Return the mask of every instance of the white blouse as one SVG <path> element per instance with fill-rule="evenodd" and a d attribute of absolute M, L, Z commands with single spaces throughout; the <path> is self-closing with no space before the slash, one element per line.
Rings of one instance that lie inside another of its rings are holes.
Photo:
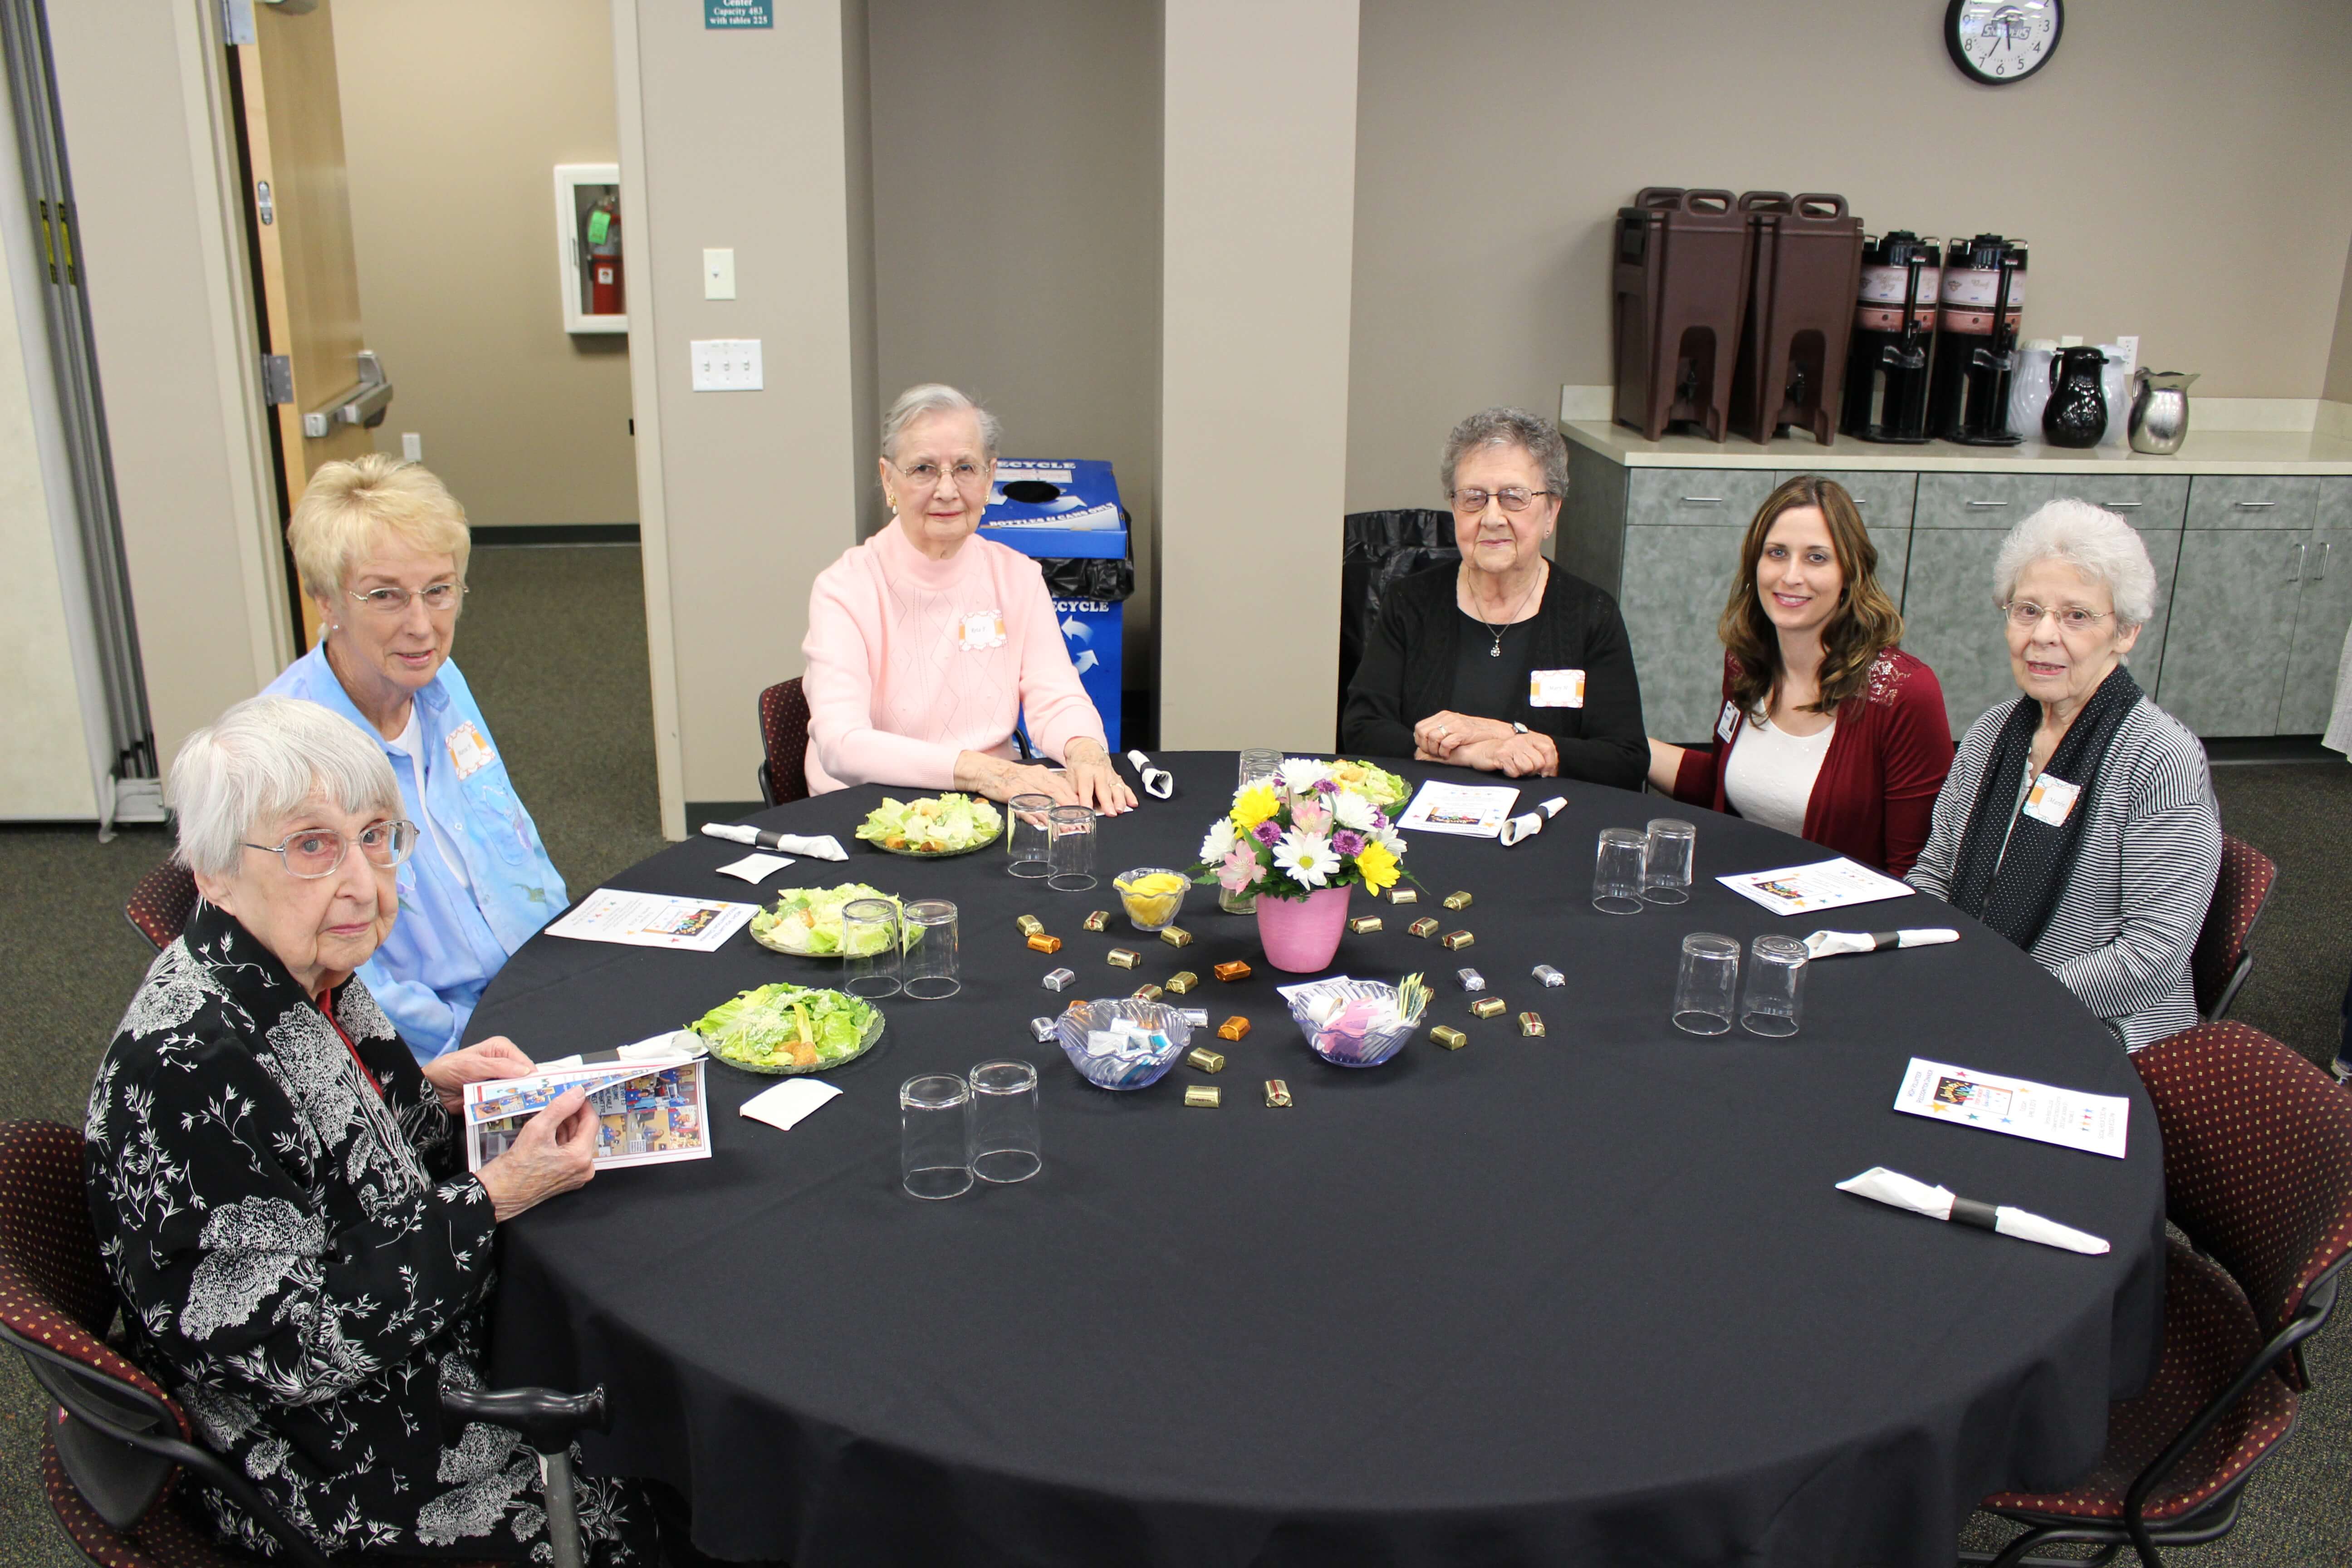
<path fill-rule="evenodd" d="M 1834 719 L 1815 735 L 1798 736 L 1775 729 L 1766 718 L 1750 715 L 1738 735 L 1725 766 L 1724 785 L 1727 802 L 1743 818 L 1800 837 L 1816 779 L 1835 731 Z"/>

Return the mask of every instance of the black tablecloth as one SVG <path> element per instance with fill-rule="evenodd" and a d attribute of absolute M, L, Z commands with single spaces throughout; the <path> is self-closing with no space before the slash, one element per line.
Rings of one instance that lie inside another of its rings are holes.
<path fill-rule="evenodd" d="M 609 1385 L 615 1426 L 588 1447 L 596 1468 L 664 1479 L 689 1495 L 702 1550 L 802 1564 L 1945 1563 L 1972 1500 L 2004 1486 L 2056 1487 L 2097 1455 L 2108 1401 L 2145 1378 L 2160 1314 L 2160 1150 L 2149 1102 L 2114 1038 L 2022 952 L 1924 898 L 1780 921 L 1710 879 L 1825 855 L 1759 826 L 1606 788 L 1569 784 L 1560 818 L 1521 847 L 1417 833 L 1406 859 L 1428 890 L 1419 910 L 1376 906 L 1389 930 L 1343 941 L 1336 968 L 1371 978 L 1423 968 L 1439 982 L 1432 1016 L 1471 1036 L 1452 1054 L 1420 1037 L 1381 1069 L 1346 1071 L 1313 1059 L 1281 1005 L 1249 920 L 1219 914 L 1210 888 L 1188 895 L 1189 948 L 1078 926 L 1125 866 L 1187 864 L 1230 790 L 1231 754 L 1169 754 L 1180 793 L 1100 827 L 1101 889 L 1066 895 L 1009 878 L 1002 847 L 937 862 L 887 858 L 849 837 L 882 791 L 853 788 L 755 818 L 853 846 L 847 866 L 801 860 L 768 887 L 858 880 L 961 906 L 964 993 L 948 1003 L 888 1002 L 885 1042 L 831 1078 L 845 1093 L 787 1134 L 733 1114 L 767 1079 L 712 1065 L 713 1159 L 611 1173 L 506 1226 L 494 1372 L 499 1381 Z M 744 934 L 710 956 L 536 938 L 512 959 L 473 1017 L 470 1038 L 505 1032 L 541 1058 L 675 1028 L 743 987 L 778 978 L 825 984 L 828 966 L 761 950 Z M 1255 1026 L 1215 1079 L 1181 1067 L 1140 1093 L 1095 1090 L 1025 1025 L 1060 1004 L 1039 977 L 1066 963 L 1097 997 L 1238 956 L 1257 973 L 1193 999 Z M 898 1191 L 898 1083 L 1008 1055 L 1040 1064 L 1045 1172 L 1026 1184 L 925 1204 Z M 1814 964 L 1796 1039 L 1692 1038 L 1667 1021 L 1682 935 L 1956 924 L 1959 943 Z M 1924 1121 L 1889 1108 L 1912 1054 L 2132 1099 L 2126 1161 Z M 1588 902 L 1595 831 L 1666 813 L 1696 820 L 1698 886 L 1688 906 L 1612 918 Z M 2082 1257 L 1912 1216 L 1833 1191 L 1832 1183 L 1876 1163 L 2107 1236 L 2112 1255 Z M 714 868 L 744 850 L 699 837 L 614 878 L 617 888 L 746 896 Z M 1457 957 L 1401 929 L 1458 888 L 1476 944 Z M 1477 965 L 1509 1013 L 1475 1020 L 1452 972 Z M 1056 958 L 1026 950 L 1013 921 L 1034 911 L 1067 944 Z M 1223 1109 L 1185 1109 L 1185 1086 L 1221 1084 Z M 1296 1108 L 1265 1109 L 1262 1080 L 1287 1079 Z M 1528 974 L 1538 962 L 1563 969 L 1569 986 L 1545 991 Z M 1519 1010 L 1540 1010 L 1549 1037 L 1520 1037 Z M 1112 944 L 1139 949 L 1140 970 L 1108 966 Z"/>

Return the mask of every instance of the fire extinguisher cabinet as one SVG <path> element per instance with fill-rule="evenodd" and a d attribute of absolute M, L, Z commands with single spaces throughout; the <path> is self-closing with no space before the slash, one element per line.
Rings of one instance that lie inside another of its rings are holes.
<path fill-rule="evenodd" d="M 625 226 L 621 209 L 618 164 L 559 164 L 553 169 L 558 282 L 565 331 L 572 333 L 623 333 L 626 331 Z"/>

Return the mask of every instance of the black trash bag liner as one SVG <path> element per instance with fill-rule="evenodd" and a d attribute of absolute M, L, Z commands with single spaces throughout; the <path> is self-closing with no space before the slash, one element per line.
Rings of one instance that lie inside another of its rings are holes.
<path fill-rule="evenodd" d="M 1127 554 L 1123 559 L 1103 558 L 1041 558 L 1037 560 L 1050 595 L 1058 598 L 1082 598 L 1119 603 L 1133 595 L 1134 571 L 1131 520 L 1122 508 L 1121 517 L 1129 526 Z"/>
<path fill-rule="evenodd" d="M 1459 563 L 1452 512 L 1441 510 L 1399 509 L 1347 514 L 1343 520 L 1342 593 L 1339 681 L 1341 708 L 1369 636 L 1389 592 L 1399 579 L 1436 565 Z"/>

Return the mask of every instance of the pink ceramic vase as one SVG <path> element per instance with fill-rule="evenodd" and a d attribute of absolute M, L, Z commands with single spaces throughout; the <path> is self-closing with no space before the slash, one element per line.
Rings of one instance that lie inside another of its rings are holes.
<path fill-rule="evenodd" d="M 1345 929 L 1351 886 L 1321 889 L 1301 900 L 1282 899 L 1262 890 L 1256 900 L 1256 917 L 1266 960 L 1274 968 L 1295 973 L 1312 973 L 1329 967 Z"/>

